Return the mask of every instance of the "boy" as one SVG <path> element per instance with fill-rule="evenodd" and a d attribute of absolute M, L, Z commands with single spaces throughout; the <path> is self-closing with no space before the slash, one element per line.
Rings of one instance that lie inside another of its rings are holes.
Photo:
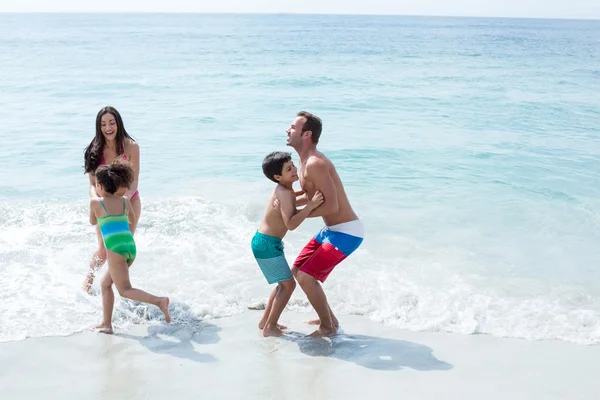
<path fill-rule="evenodd" d="M 296 229 L 310 213 L 324 201 L 321 193 L 317 191 L 311 200 L 307 202 L 305 208 L 300 211 L 296 209 L 296 193 L 293 189 L 293 182 L 298 180 L 297 170 L 292 161 L 290 153 L 282 152 L 272 152 L 265 157 L 262 166 L 264 175 L 277 184 L 268 201 L 263 219 L 260 226 L 252 240 L 251 247 L 257 262 L 269 284 L 277 283 L 277 286 L 270 295 L 263 317 L 259 323 L 259 327 L 265 337 L 283 335 L 282 329 L 286 327 L 277 324 L 278 320 L 293 292 L 296 284 L 284 255 L 282 239 L 288 231 Z M 279 204 L 279 209 L 273 208 L 276 200 Z"/>

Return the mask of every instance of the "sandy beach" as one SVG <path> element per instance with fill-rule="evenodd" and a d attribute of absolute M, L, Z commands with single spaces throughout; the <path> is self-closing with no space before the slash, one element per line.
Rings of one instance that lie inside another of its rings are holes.
<path fill-rule="evenodd" d="M 517 339 L 504 339 L 481 335 L 472 336 L 438 333 L 417 333 L 381 325 L 358 316 L 342 316 L 342 333 L 333 339 L 308 339 L 301 337 L 313 328 L 304 323 L 310 314 L 286 312 L 282 321 L 289 326 L 288 335 L 281 338 L 262 338 L 256 324 L 261 312 L 249 311 L 241 315 L 186 325 L 159 325 L 137 326 L 125 331 L 116 330 L 114 335 L 85 332 L 67 337 L 47 337 L 0 344 L 0 399 L 46 398 L 129 399 L 199 398 L 212 399 L 356 399 L 370 397 L 382 399 L 436 399 L 440 398 L 481 399 L 596 399 L 600 397 L 600 387 L 595 366 L 600 356 L 600 347 L 579 345 L 557 341 L 533 342 Z"/>

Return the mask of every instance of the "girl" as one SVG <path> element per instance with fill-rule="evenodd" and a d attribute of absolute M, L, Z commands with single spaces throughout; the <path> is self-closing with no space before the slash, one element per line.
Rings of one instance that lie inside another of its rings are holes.
<path fill-rule="evenodd" d="M 98 113 L 96 119 L 96 135 L 84 152 L 85 168 L 85 173 L 89 174 L 90 188 L 89 192 L 91 198 L 97 198 L 96 183 L 94 172 L 99 166 L 111 163 L 116 157 L 121 156 L 128 161 L 133 169 L 133 180 L 129 189 L 121 194 L 129 198 L 131 203 L 131 210 L 136 214 L 136 221 L 130 230 L 134 233 L 141 213 L 141 200 L 137 189 L 140 167 L 139 146 L 129 135 L 125 129 L 121 116 L 114 107 L 104 107 Z M 83 289 L 91 294 L 91 286 L 93 282 L 95 273 L 106 262 L 107 254 L 98 226 L 97 230 L 98 248 L 90 261 L 89 270 L 83 285 Z"/>
<path fill-rule="evenodd" d="M 129 277 L 129 269 L 136 256 L 136 245 L 132 233 L 137 221 L 137 215 L 133 211 L 132 202 L 128 198 L 117 194 L 127 192 L 134 179 L 134 172 L 129 163 L 121 158 L 116 158 L 111 164 L 100 166 L 95 172 L 96 185 L 95 190 L 99 197 L 93 197 L 90 201 L 90 224 L 98 226 L 107 257 L 108 265 L 108 270 L 103 277 L 101 283 L 103 310 L 103 322 L 96 328 L 105 333 L 112 333 L 112 315 L 114 303 L 114 295 L 112 287 L 113 282 L 122 297 L 155 305 L 164 313 L 166 322 L 170 324 L 169 305 L 169 298 L 155 296 L 138 289 L 132 288 Z"/>

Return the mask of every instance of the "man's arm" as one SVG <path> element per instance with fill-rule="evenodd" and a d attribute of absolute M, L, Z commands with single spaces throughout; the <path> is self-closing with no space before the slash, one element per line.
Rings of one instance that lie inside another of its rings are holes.
<path fill-rule="evenodd" d="M 296 206 L 299 207 L 305 206 L 308 202 L 308 197 L 305 191 L 302 190 L 300 191 L 295 192 L 296 198 Z"/>
<path fill-rule="evenodd" d="M 323 194 L 324 202 L 323 204 L 316 208 L 309 214 L 309 218 L 326 216 L 332 214 L 337 213 L 339 209 L 337 194 L 337 191 L 329 170 L 329 166 L 321 160 L 319 160 L 307 166 L 307 173 L 317 190 Z"/>
<path fill-rule="evenodd" d="M 290 230 L 295 230 L 308 216 L 310 212 L 322 202 L 322 195 L 319 193 L 315 195 L 315 200 L 308 202 L 305 208 L 299 211 L 296 208 L 296 199 L 295 194 L 293 191 L 282 189 L 284 190 L 276 190 L 276 196 L 280 204 L 280 209 L 285 226 Z"/>

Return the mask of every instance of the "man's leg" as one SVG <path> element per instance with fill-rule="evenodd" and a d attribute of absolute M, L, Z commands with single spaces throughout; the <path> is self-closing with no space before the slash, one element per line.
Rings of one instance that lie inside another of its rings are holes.
<path fill-rule="evenodd" d="M 336 329 L 333 323 L 332 317 L 326 296 L 319 281 L 312 276 L 302 271 L 298 271 L 297 276 L 297 280 L 320 319 L 320 324 L 319 328 L 309 336 L 313 337 L 332 336 L 336 334 Z"/>
<path fill-rule="evenodd" d="M 331 315 L 332 320 L 335 327 L 338 328 L 339 326 L 339 322 L 337 318 L 332 311 L 330 305 L 329 308 Z M 314 325 L 320 325 L 321 323 L 320 319 L 318 318 L 316 319 L 306 321 L 307 324 Z"/>

